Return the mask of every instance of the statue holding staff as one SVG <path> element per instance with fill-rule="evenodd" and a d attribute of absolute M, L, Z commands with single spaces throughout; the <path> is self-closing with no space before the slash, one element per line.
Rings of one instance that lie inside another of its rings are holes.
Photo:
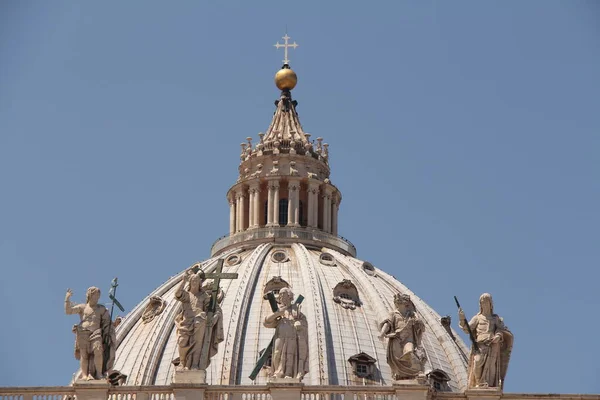
<path fill-rule="evenodd" d="M 513 335 L 504 324 L 502 318 L 494 314 L 492 297 L 489 293 L 485 293 L 480 296 L 479 303 L 479 312 L 468 323 L 463 310 L 459 307 L 459 325 L 464 332 L 471 335 L 474 340 L 469 359 L 468 382 L 468 388 L 502 388 L 508 365 L 513 344 Z"/>

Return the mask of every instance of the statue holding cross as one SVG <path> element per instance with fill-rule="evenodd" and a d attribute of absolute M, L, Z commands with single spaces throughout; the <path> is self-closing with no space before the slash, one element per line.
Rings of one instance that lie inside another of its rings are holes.
<path fill-rule="evenodd" d="M 267 295 L 273 313 L 265 317 L 263 325 L 268 328 L 275 328 L 275 335 L 259 359 L 250 376 L 250 380 L 255 380 L 258 374 L 265 364 L 269 356 L 271 356 L 271 373 L 268 380 L 273 381 L 280 379 L 300 382 L 308 371 L 308 326 L 306 317 L 301 311 L 301 304 L 304 298 L 301 294 L 293 303 L 294 295 L 290 288 L 281 288 L 277 300 L 271 291 Z"/>
<path fill-rule="evenodd" d="M 178 366 L 180 370 L 206 370 L 212 357 L 218 352 L 218 344 L 224 340 L 222 314 L 219 304 L 225 295 L 219 286 L 220 279 L 237 279 L 238 273 L 221 273 L 223 260 L 219 258 L 215 272 L 211 273 L 204 273 L 197 264 L 186 271 L 182 282 L 175 292 L 175 298 L 182 303 L 181 311 L 176 317 L 175 322 L 177 326 L 179 358 Z M 213 279 L 213 284 L 203 285 L 206 279 Z"/>

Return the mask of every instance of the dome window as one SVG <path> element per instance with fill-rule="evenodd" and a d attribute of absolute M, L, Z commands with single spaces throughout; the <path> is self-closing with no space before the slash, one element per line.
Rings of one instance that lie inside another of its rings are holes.
<path fill-rule="evenodd" d="M 338 283 L 333 290 L 333 300 L 344 308 L 354 310 L 356 307 L 362 305 L 359 296 L 358 291 L 355 285 L 348 279 L 345 279 Z"/>
<path fill-rule="evenodd" d="M 375 270 L 374 266 L 370 263 L 368 262 L 364 262 L 362 266 L 362 267 L 366 274 L 371 276 L 375 276 Z"/>
<path fill-rule="evenodd" d="M 280 263 L 287 262 L 289 259 L 287 252 L 286 252 L 282 250 L 278 250 L 273 253 L 271 257 L 272 261 L 276 263 Z"/>
<path fill-rule="evenodd" d="M 434 369 L 427 374 L 428 379 L 432 388 L 433 388 L 437 391 L 445 392 L 449 392 L 452 390 L 447 383 L 451 380 L 447 373 L 439 369 Z"/>
<path fill-rule="evenodd" d="M 321 253 L 320 257 L 319 258 L 319 262 L 324 265 L 330 266 L 334 266 L 336 265 L 334 256 L 332 254 L 328 253 Z"/>
<path fill-rule="evenodd" d="M 232 254 L 234 255 L 230 255 L 225 261 L 225 264 L 230 267 L 233 266 L 237 265 L 241 263 L 241 258 L 239 255 L 235 254 Z"/>
<path fill-rule="evenodd" d="M 356 375 L 363 377 L 365 377 L 369 375 L 368 370 L 369 369 L 367 364 L 362 363 L 358 363 L 356 366 Z"/>
<path fill-rule="evenodd" d="M 360 378 L 371 378 L 371 379 L 375 376 L 376 366 L 375 368 L 376 359 L 365 353 L 363 352 L 350 357 L 348 361 L 352 366 L 353 371 L 356 376 Z"/>
<path fill-rule="evenodd" d="M 288 288 L 290 287 L 289 283 L 284 280 L 283 280 L 281 276 L 275 276 L 265 284 L 263 291 L 263 298 L 267 300 L 267 295 L 270 291 L 271 292 L 275 295 L 277 295 L 282 288 Z"/>

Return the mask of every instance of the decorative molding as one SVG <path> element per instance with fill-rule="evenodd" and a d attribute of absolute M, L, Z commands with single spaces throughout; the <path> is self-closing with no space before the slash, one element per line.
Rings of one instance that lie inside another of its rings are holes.
<path fill-rule="evenodd" d="M 142 316 L 142 320 L 144 324 L 150 323 L 157 316 L 161 314 L 164 310 L 167 304 L 165 300 L 158 296 L 151 296 L 148 303 L 144 309 Z"/>
<path fill-rule="evenodd" d="M 344 279 L 336 285 L 333 289 L 333 300 L 344 308 L 354 310 L 356 307 L 361 305 L 361 303 L 357 288 L 349 279 Z"/>

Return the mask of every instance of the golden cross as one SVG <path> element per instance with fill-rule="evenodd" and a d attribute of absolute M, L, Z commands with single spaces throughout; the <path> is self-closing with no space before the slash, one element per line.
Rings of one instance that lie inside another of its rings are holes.
<path fill-rule="evenodd" d="M 283 59 L 284 64 L 289 64 L 288 53 L 288 48 L 292 48 L 294 49 L 298 46 L 295 41 L 291 44 L 287 43 L 290 38 L 287 34 L 287 31 L 284 37 L 282 37 L 284 40 L 284 44 L 280 44 L 278 41 L 274 46 L 278 49 L 282 47 L 284 48 L 284 61 Z"/>

